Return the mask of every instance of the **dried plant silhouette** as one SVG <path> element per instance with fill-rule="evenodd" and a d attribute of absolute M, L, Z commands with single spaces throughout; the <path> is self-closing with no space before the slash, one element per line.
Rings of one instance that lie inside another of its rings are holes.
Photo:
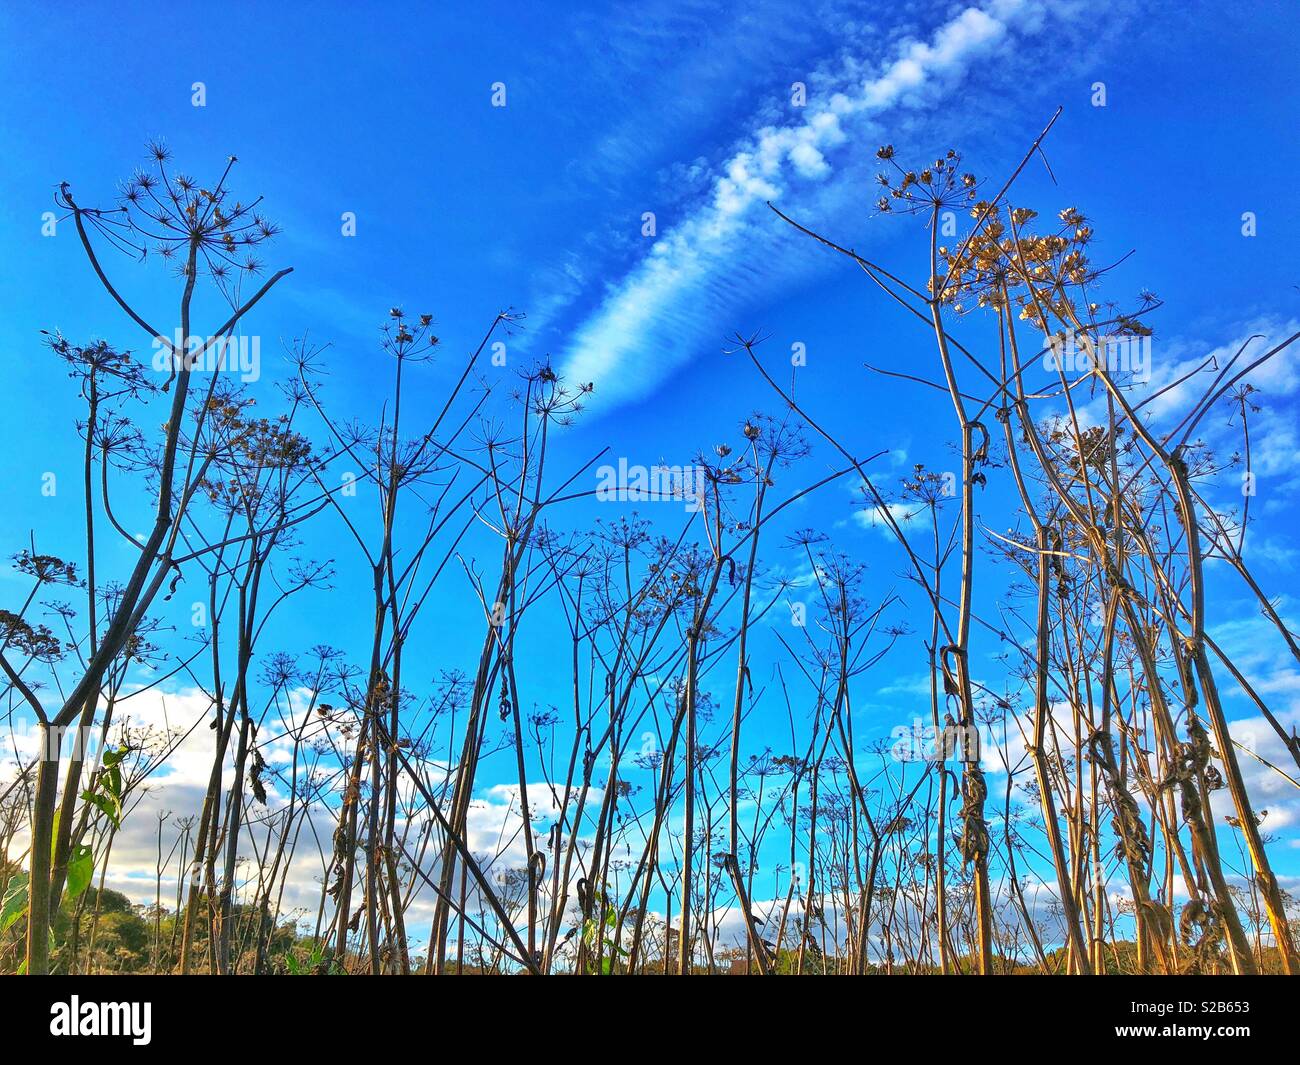
<path fill-rule="evenodd" d="M 67 183 L 55 195 L 93 274 L 126 320 L 104 325 L 162 353 L 151 362 L 104 340 L 45 335 L 78 404 L 80 542 L 52 544 L 39 526 L 12 557 L 24 590 L 0 614 L 5 721 L 38 741 L 0 788 L 0 971 L 39 973 L 478 974 L 1297 973 L 1296 904 L 1279 886 L 1249 765 L 1300 788 L 1300 746 L 1244 667 L 1215 641 L 1206 566 L 1217 562 L 1256 602 L 1278 645 L 1300 660 L 1296 637 L 1245 559 L 1251 497 L 1225 506 L 1219 474 L 1251 470 L 1250 425 L 1261 399 L 1246 378 L 1300 337 L 1280 337 L 1151 392 L 1106 358 L 1107 344 L 1150 336 L 1158 298 L 1110 303 L 1082 210 L 1043 216 L 1016 201 L 1016 179 L 1041 153 L 1054 117 L 1009 177 L 979 181 L 954 150 L 915 170 L 883 146 L 876 224 L 915 229 L 915 262 L 878 264 L 773 207 L 770 223 L 861 272 L 881 310 L 915 323 L 919 345 L 906 373 L 863 367 L 844 389 L 935 390 L 952 403 L 951 425 L 927 427 L 929 451 L 956 454 L 957 469 L 880 473 L 889 441 L 832 432 L 767 361 L 761 336 L 736 334 L 723 366 L 770 391 L 768 413 L 737 411 L 734 438 L 701 448 L 698 483 L 661 488 L 688 508 L 615 503 L 588 529 L 568 516 L 593 489 L 605 451 L 564 466 L 554 444 L 595 390 L 561 380 L 547 363 L 487 374 L 484 355 L 524 323 L 506 308 L 466 344 L 437 336 L 434 315 L 388 310 L 375 351 L 341 353 L 304 335 L 285 351 L 292 372 L 271 388 L 223 372 L 236 338 L 291 270 L 264 271 L 278 228 L 232 189 L 233 156 L 207 185 L 180 173 L 161 143 L 110 208 L 83 207 Z M 861 518 L 890 535 L 895 570 L 867 566 L 820 530 L 789 531 L 810 495 L 857 490 Z M 925 736 L 906 748 L 860 737 L 884 663 L 925 679 Z M 133 820 L 157 852 L 143 905 L 108 887 L 115 841 Z M 1296 763 L 1273 766 L 1230 732 L 1227 694 L 1245 696 Z M 452 661 L 436 637 L 444 603 L 473 607 L 476 658 Z M 133 708 L 184 686 L 206 707 L 199 720 L 133 724 Z M 176 303 L 165 322 L 123 293 L 163 288 L 122 274 L 162 259 Z M 337 394 L 357 371 L 384 385 L 381 405 L 358 421 Z M 207 780 L 183 809 L 164 782 L 183 749 Z M 330 647 L 323 622 L 334 611 L 365 620 L 364 646 Z M 1221 460 L 1198 432 L 1213 422 L 1241 433 L 1240 453 Z M 489 787 L 509 805 L 489 843 L 475 816 Z M 343 546 L 331 559 L 312 558 L 310 531 L 328 525 Z M 1191 406 L 1151 418 L 1150 403 L 1195 385 Z M 1084 357 L 1083 369 L 1047 359 L 1069 341 Z M 524 648 L 541 633 L 552 650 L 544 659 Z"/>

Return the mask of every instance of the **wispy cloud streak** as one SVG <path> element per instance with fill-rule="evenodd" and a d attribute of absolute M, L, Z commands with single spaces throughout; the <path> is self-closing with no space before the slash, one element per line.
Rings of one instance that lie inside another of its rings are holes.
<path fill-rule="evenodd" d="M 893 108 L 924 102 L 951 87 L 976 60 L 1004 47 L 1013 35 L 1012 26 L 1031 33 L 1041 22 L 1043 6 L 1036 0 L 995 0 L 981 7 L 968 7 L 937 29 L 928 40 L 906 40 L 875 77 L 846 83 L 809 104 L 799 122 L 764 126 L 750 133 L 713 176 L 709 195 L 689 214 L 657 239 L 643 259 L 607 291 L 602 301 L 577 330 L 561 365 L 569 380 L 595 382 L 597 409 L 608 409 L 646 394 L 697 353 L 701 330 L 710 313 L 766 268 L 752 256 L 763 202 L 781 198 L 789 189 L 825 186 L 833 176 L 835 150 L 849 140 L 849 132 Z"/>

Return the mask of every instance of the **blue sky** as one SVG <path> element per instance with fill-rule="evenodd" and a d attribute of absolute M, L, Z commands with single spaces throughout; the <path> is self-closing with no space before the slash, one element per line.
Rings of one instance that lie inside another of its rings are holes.
<path fill-rule="evenodd" d="M 166 138 L 182 166 L 206 176 L 237 154 L 236 188 L 264 194 L 267 214 L 285 228 L 264 258 L 295 269 L 247 327 L 262 337 L 266 382 L 288 373 L 274 358 L 281 337 L 330 341 L 331 387 L 347 413 L 373 417 L 389 380 L 375 340 L 391 306 L 432 313 L 449 352 L 469 350 L 497 311 L 511 305 L 529 316 L 509 342 L 508 370 L 540 357 L 597 388 L 586 414 L 557 444 L 556 468 L 575 468 L 603 447 L 633 463 L 680 463 L 734 433 L 750 410 L 776 411 L 770 391 L 742 360 L 722 354 L 729 334 L 760 332 L 781 380 L 792 344 L 806 345 L 799 399 L 859 454 L 891 450 L 873 469 L 888 486 L 914 462 L 949 468 L 947 398 L 866 371 L 863 362 L 903 372 L 933 373 L 933 342 L 884 302 L 850 263 L 799 237 L 764 208 L 766 198 L 817 230 L 915 278 L 924 274 L 925 241 L 910 220 L 875 216 L 875 147 L 926 160 L 956 146 L 969 169 L 999 183 L 1058 106 L 1065 109 L 1045 147 L 1053 175 L 1036 160 L 1018 185 L 1017 200 L 1048 213 L 1076 204 L 1094 221 L 1098 258 L 1125 259 L 1107 281 L 1107 295 L 1126 301 L 1144 287 L 1164 299 L 1153 344 L 1156 378 L 1258 331 L 1281 337 L 1300 314 L 1294 255 L 1300 208 L 1286 186 L 1300 161 L 1295 132 L 1300 90 L 1289 76 L 1300 35 L 1291 4 L 1145 4 L 993 0 L 977 5 L 812 3 L 587 5 L 496 4 L 481 10 L 390 5 L 382 12 L 338 4 L 137 5 L 128 16 L 80 4 L 8 4 L 1 12 L 0 165 L 0 342 L 11 414 L 0 425 L 0 473 L 13 492 L 0 514 L 0 548 L 17 551 L 35 528 L 43 550 L 70 551 L 78 501 L 40 496 L 40 473 L 76 469 L 73 388 L 40 343 L 39 329 L 143 347 L 87 270 L 69 223 L 50 239 L 40 231 L 56 185 L 67 180 L 82 203 L 108 203 L 153 136 Z M 1294 611 L 1297 372 L 1288 358 L 1262 376 L 1259 526 L 1251 548 L 1263 583 Z M 876 595 L 904 585 L 899 552 L 856 514 L 850 489 L 832 485 L 799 509 L 797 524 L 822 529 L 870 565 Z M 1252 668 L 1290 722 L 1300 720 L 1300 677 L 1260 642 L 1252 607 L 1236 589 L 1225 594 L 1217 622 L 1253 654 Z M 896 696 L 924 672 L 915 639 L 884 662 L 863 693 L 863 735 L 883 735 L 914 712 Z M 433 647 L 427 671 L 471 664 L 479 634 L 450 601 L 434 603 L 423 628 Z M 1300 803 L 1277 791 L 1278 867 L 1300 876 Z M 171 291 L 160 269 L 114 262 L 129 294 L 162 311 Z M 360 654 L 366 623 L 332 610 L 328 641 Z M 318 552 L 346 556 L 341 529 L 312 532 Z M 433 398 L 458 360 L 451 357 L 417 385 Z M 365 595 L 364 583 L 340 580 L 332 602 Z M 579 502 L 565 521 L 577 527 L 603 511 Z M 779 743 L 781 730 L 757 720 L 753 743 Z M 833 460 L 816 451 L 800 484 L 817 478 Z M 807 85 L 807 107 L 791 106 L 792 83 Z M 554 650 L 540 633 L 532 647 L 540 662 Z M 1243 213 L 1254 212 L 1258 235 L 1242 236 Z M 356 236 L 341 235 L 344 212 L 356 214 Z M 494 84 L 505 85 L 506 107 L 491 106 Z M 193 83 L 205 84 L 205 106 L 192 106 Z"/>

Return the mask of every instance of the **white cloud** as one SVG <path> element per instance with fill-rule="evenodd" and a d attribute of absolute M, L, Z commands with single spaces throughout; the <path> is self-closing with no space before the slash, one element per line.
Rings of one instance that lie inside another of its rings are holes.
<path fill-rule="evenodd" d="M 595 382 L 597 403 L 614 405 L 644 394 L 692 357 L 702 323 L 701 313 L 760 269 L 749 241 L 757 231 L 755 215 L 765 201 L 779 199 L 795 181 L 825 182 L 834 171 L 827 153 L 847 141 L 846 121 L 867 119 L 894 107 L 920 104 L 924 91 L 940 92 L 962 74 L 971 61 L 1007 41 L 1012 20 L 1032 29 L 1041 13 L 1035 0 L 996 0 L 985 8 L 969 7 L 940 27 L 928 41 L 906 40 L 898 47 L 897 57 L 875 76 L 846 85 L 797 123 L 759 128 L 719 169 L 706 202 L 662 235 L 632 272 L 610 288 L 596 312 L 581 325 L 562 363 L 564 376 L 576 382 Z"/>
<path fill-rule="evenodd" d="M 894 523 L 901 527 L 905 526 L 913 520 L 921 508 L 914 504 L 888 503 L 883 506 L 873 505 L 854 511 L 853 519 L 862 528 L 879 530 L 884 536 L 892 541 L 895 537 L 888 518 L 892 516 Z"/>

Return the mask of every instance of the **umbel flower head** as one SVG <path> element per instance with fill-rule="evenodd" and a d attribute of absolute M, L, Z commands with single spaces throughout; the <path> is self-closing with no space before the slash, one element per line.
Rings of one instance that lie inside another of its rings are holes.
<path fill-rule="evenodd" d="M 907 170 L 896 161 L 893 145 L 886 145 L 877 150 L 876 157 L 892 169 L 877 174 L 877 182 L 887 194 L 879 197 L 876 207 L 882 214 L 895 212 L 914 214 L 962 207 L 975 198 L 978 182 L 974 174 L 960 172 L 961 156 L 951 148 L 944 156 L 921 170 Z"/>
<path fill-rule="evenodd" d="M 132 356 L 131 351 L 119 351 L 104 340 L 98 339 L 79 345 L 70 341 L 60 332 L 42 330 L 46 345 L 68 368 L 68 375 L 81 383 L 83 393 L 88 399 L 92 391 L 98 401 L 138 395 L 152 388 L 143 368 Z"/>
<path fill-rule="evenodd" d="M 432 332 L 433 315 L 427 313 L 421 314 L 412 319 L 399 306 L 389 310 L 389 320 L 382 328 L 381 344 L 384 350 L 400 361 L 417 362 L 431 360 L 440 343 L 440 338 Z"/>
<path fill-rule="evenodd" d="M 938 248 L 945 269 L 944 278 L 930 280 L 931 291 L 940 290 L 940 299 L 962 313 L 973 303 L 985 307 L 1006 308 L 1008 304 L 1020 309 L 1020 317 L 1044 329 L 1044 312 L 1066 321 L 1078 314 L 1080 303 L 1087 307 L 1086 288 L 1097 281 L 1102 272 L 1090 263 L 1086 248 L 1094 234 L 1083 215 L 1074 207 L 1060 211 L 1056 230 L 1038 235 L 1025 230 L 1039 215 L 1029 208 L 1006 207 L 1006 223 L 993 214 L 994 205 L 984 200 L 971 206 L 971 217 L 987 221 L 956 249 Z"/>
<path fill-rule="evenodd" d="M 119 207 L 114 210 L 81 209 L 72 200 L 66 184 L 61 187 L 55 201 L 74 212 L 95 227 L 115 245 L 144 259 L 151 253 L 174 265 L 178 276 L 206 274 L 229 301 L 235 302 L 241 279 L 262 273 L 263 265 L 256 253 L 257 247 L 275 236 L 280 230 L 259 212 L 260 197 L 247 204 L 234 198 L 227 183 L 237 157 L 231 155 L 216 183 L 203 183 L 173 168 L 170 149 L 157 139 L 146 146 L 150 160 L 119 187 Z"/>

